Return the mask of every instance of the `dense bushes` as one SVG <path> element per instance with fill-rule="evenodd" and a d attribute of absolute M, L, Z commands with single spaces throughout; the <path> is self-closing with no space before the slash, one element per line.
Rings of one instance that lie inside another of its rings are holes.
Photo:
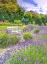
<path fill-rule="evenodd" d="M 26 41 L 32 38 L 33 38 L 33 34 L 29 32 L 25 32 L 23 35 L 23 37 Z"/>
<path fill-rule="evenodd" d="M 24 12 L 25 10 L 17 4 L 17 0 L 1 0 L 0 3 L 0 20 L 7 20 L 11 22 L 15 22 L 13 21 L 17 19 L 22 19 L 22 18 L 24 14 Z"/>
<path fill-rule="evenodd" d="M 17 35 L 12 35 L 10 36 L 9 34 L 9 40 L 10 44 L 14 44 L 20 41 L 19 40 L 19 39 Z"/>
<path fill-rule="evenodd" d="M 9 22 L 7 22 L 3 21 L 5 22 L 0 22 L 0 26 L 21 26 L 23 24 L 17 24 L 19 23 L 16 24 L 12 22 L 7 21 Z"/>
<path fill-rule="evenodd" d="M 0 47 L 6 47 L 10 45 L 15 44 L 18 42 L 19 42 L 19 37 L 16 35 L 12 35 L 5 33 L 0 33 Z"/>
<path fill-rule="evenodd" d="M 21 21 L 19 20 L 14 20 L 14 24 L 21 24 Z"/>
<path fill-rule="evenodd" d="M 11 1 L 7 0 L 3 0 L 5 1 L 1 0 L 0 3 L 0 20 L 8 20 L 10 22 L 18 23 L 20 22 L 13 21 L 16 20 L 21 20 L 22 22 L 21 23 L 28 24 L 34 24 L 43 25 L 47 25 L 46 22 L 47 24 L 47 15 L 39 14 L 31 10 L 32 11 L 25 12 L 25 10 L 21 7 L 18 5 L 17 0 L 16 1 L 14 0 L 9 0 Z"/>
<path fill-rule="evenodd" d="M 25 26 L 23 29 L 23 32 L 27 32 L 28 30 Z"/>
<path fill-rule="evenodd" d="M 35 24 L 42 25 L 46 25 L 47 21 L 47 15 L 39 14 L 33 11 L 29 11 L 24 13 L 24 18 L 23 16 L 22 22 L 26 24 Z"/>
<path fill-rule="evenodd" d="M 35 28 L 34 33 L 38 33 L 40 30 L 40 28 Z"/>
<path fill-rule="evenodd" d="M 8 37 L 7 33 L 2 33 L 4 34 L 0 33 L 0 44 L 2 47 L 6 47 L 5 46 L 9 44 L 7 43 Z"/>

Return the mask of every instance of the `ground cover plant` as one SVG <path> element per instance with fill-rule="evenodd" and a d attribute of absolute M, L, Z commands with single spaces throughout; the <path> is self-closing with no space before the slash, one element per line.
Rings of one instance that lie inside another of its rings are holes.
<path fill-rule="evenodd" d="M 45 46 L 40 45 L 30 45 L 27 47 L 26 47 L 20 51 L 16 54 L 12 55 L 4 64 L 47 64 L 47 48 L 45 47 L 47 45 L 46 43 Z"/>
<path fill-rule="evenodd" d="M 5 53 L 3 59 L 3 64 L 47 64 L 47 27 L 43 26 L 45 27 L 39 26 L 38 27 L 42 29 L 36 34 L 34 35 L 36 36 L 32 37 L 34 38 L 27 41 L 23 42 L 17 44 L 16 47 L 11 47 L 11 49 L 6 51 L 6 55 Z M 1 63 L 1 62 L 0 61 L 0 63 Z"/>

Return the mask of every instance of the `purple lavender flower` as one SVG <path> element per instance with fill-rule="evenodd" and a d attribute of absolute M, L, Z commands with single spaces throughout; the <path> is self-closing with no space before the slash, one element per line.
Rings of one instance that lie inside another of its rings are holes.
<path fill-rule="evenodd" d="M 19 61 L 22 59 L 19 57 L 16 59 Z"/>
<path fill-rule="evenodd" d="M 25 61 L 27 61 L 27 57 L 25 55 L 24 60 Z"/>

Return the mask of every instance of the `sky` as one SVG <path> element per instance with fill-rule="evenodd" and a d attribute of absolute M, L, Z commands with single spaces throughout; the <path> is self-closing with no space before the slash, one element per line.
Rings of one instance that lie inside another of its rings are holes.
<path fill-rule="evenodd" d="M 47 0 L 17 0 L 18 4 L 22 7 L 27 11 L 28 11 L 32 10 L 38 13 L 47 14 Z"/>

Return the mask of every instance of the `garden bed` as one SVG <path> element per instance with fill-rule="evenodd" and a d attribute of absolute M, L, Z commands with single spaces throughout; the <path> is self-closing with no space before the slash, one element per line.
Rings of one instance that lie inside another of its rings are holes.
<path fill-rule="evenodd" d="M 13 63 L 14 62 L 15 64 L 15 60 L 17 64 L 20 63 L 20 64 L 24 63 L 26 64 L 29 63 L 27 64 L 32 63 L 36 64 L 34 63 L 39 64 L 37 63 L 42 64 L 47 64 L 47 27 L 42 27 L 40 26 L 38 27 L 42 29 L 33 37 L 34 38 L 27 41 L 18 43 L 15 45 L 8 48 L 10 49 L 7 49 L 7 50 L 4 54 L 1 61 L 1 58 L 0 60 L 1 62 L 0 63 L 6 64 L 10 64 L 11 62 Z M 32 53 L 32 54 L 31 55 L 31 53 Z M 24 58 L 25 58 L 25 59 L 24 60 Z M 12 60 L 13 60 L 14 61 L 12 61 Z"/>

